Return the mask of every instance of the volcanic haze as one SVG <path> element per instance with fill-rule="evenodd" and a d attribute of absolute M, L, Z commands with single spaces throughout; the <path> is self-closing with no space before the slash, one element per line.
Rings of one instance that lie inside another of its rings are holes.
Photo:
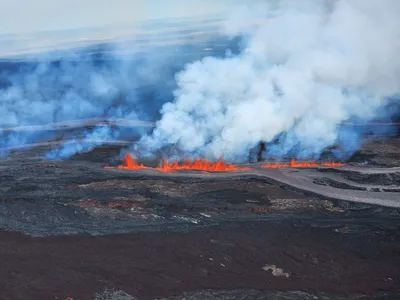
<path fill-rule="evenodd" d="M 268 1 L 264 6 L 243 7 L 224 22 L 224 34 L 242 38 L 243 48 L 239 55 L 228 54 L 223 58 L 208 57 L 189 64 L 176 77 L 178 87 L 174 93 L 175 97 L 172 102 L 164 104 L 161 111 L 162 115 L 152 135 L 144 136 L 135 148 L 153 151 L 173 145 L 189 156 L 199 156 L 211 159 L 223 157 L 227 159 L 243 160 L 247 158 L 249 149 L 261 141 L 269 142 L 280 136 L 280 143 L 270 148 L 270 153 L 281 156 L 295 151 L 297 157 L 317 157 L 326 147 L 340 142 L 346 147 L 350 143 L 343 141 L 338 124 L 344 121 L 354 119 L 365 121 L 374 118 L 387 99 L 400 93 L 400 61 L 398 57 L 400 50 L 400 0 L 338 0 L 334 1 L 296 0 Z"/>

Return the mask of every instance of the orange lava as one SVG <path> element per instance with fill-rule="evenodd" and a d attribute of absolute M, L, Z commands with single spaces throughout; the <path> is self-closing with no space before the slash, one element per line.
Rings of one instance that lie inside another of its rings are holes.
<path fill-rule="evenodd" d="M 226 163 L 222 160 L 217 162 L 211 163 L 210 161 L 202 159 L 191 161 L 183 162 L 185 163 L 180 164 L 176 161 L 171 164 L 165 160 L 162 167 L 156 168 L 159 171 L 164 172 L 168 172 L 180 170 L 192 170 L 207 171 L 218 172 L 235 171 L 239 171 L 250 170 L 250 168 L 243 168 L 232 165 Z"/>
<path fill-rule="evenodd" d="M 333 163 L 329 162 L 325 162 L 327 163 L 323 163 L 320 165 L 327 167 L 341 167 L 345 165 L 343 163 L 339 163 L 331 162 Z"/>
<path fill-rule="evenodd" d="M 176 161 L 174 163 L 170 163 L 165 159 L 162 167 L 154 168 L 148 167 L 142 164 L 138 164 L 132 157 L 130 154 L 126 154 L 125 159 L 125 165 L 118 166 L 119 169 L 136 170 L 145 169 L 151 169 L 156 170 L 162 172 L 168 172 L 184 170 L 211 171 L 209 172 L 222 172 L 237 171 L 252 170 L 248 168 L 237 167 L 233 165 L 226 163 L 222 160 L 213 163 L 207 160 L 202 159 L 191 161 L 186 161 L 180 164 Z M 112 167 L 104 167 L 107 168 L 114 168 Z"/>
<path fill-rule="evenodd" d="M 185 170 L 205 171 L 214 172 L 223 172 L 242 171 L 251 170 L 251 168 L 245 167 L 238 167 L 227 163 L 222 160 L 213 163 L 209 161 L 204 159 L 200 159 L 191 161 L 185 161 L 181 164 L 177 161 L 171 163 L 164 159 L 163 166 L 156 168 L 149 167 L 142 164 L 138 164 L 133 158 L 130 154 L 126 154 L 125 159 L 125 164 L 117 167 L 120 169 L 133 170 L 149 169 L 154 170 L 162 172 L 169 172 Z M 326 162 L 318 164 L 314 162 L 296 162 L 293 158 L 290 163 L 269 163 L 262 166 L 262 168 L 267 169 L 290 168 L 299 168 L 332 167 L 341 167 L 345 165 L 342 163 Z M 114 168 L 107 166 L 103 168 Z"/>
<path fill-rule="evenodd" d="M 263 165 L 263 168 L 267 169 L 288 168 L 308 168 L 324 166 L 325 167 L 341 167 L 345 165 L 342 163 L 327 162 L 319 164 L 318 164 L 314 162 L 307 163 L 309 162 L 296 162 L 293 158 L 290 163 L 270 163 Z"/>
<path fill-rule="evenodd" d="M 118 166 L 119 169 L 121 169 L 136 170 L 141 169 L 146 169 L 147 167 L 142 164 L 137 164 L 135 160 L 134 160 L 130 154 L 126 154 L 125 159 L 125 165 L 121 166 Z"/>

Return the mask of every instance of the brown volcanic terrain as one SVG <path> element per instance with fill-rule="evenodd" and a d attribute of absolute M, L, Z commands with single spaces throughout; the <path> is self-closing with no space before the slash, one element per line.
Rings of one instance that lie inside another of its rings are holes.
<path fill-rule="evenodd" d="M 39 157 L 50 149 L 45 145 L 22 152 L 16 150 L 0 161 L 0 223 L 2 227 L 0 258 L 3 262 L 0 279 L 1 299 L 135 299 L 285 299 L 400 299 L 400 170 L 400 139 L 369 142 L 344 168 L 295 169 L 267 170 L 256 164 L 251 165 L 255 170 L 233 173 L 184 172 L 162 173 L 154 171 L 132 171 L 104 168 L 119 152 L 120 146 L 104 146 L 66 161 L 44 161 Z"/>

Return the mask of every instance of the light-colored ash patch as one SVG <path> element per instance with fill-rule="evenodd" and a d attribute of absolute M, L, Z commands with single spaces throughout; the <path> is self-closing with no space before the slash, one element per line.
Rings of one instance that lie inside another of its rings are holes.
<path fill-rule="evenodd" d="M 282 268 L 275 267 L 277 266 L 275 265 L 265 265 L 262 269 L 266 271 L 271 271 L 272 275 L 275 276 L 280 277 L 284 277 L 288 278 L 290 277 L 290 273 L 286 272 L 284 272 Z"/>
<path fill-rule="evenodd" d="M 163 218 L 164 217 L 146 212 L 142 212 L 134 210 L 124 211 L 117 209 L 112 209 L 105 207 L 91 207 L 85 209 L 87 213 L 91 216 L 95 218 L 108 218 L 112 220 L 123 220 L 130 219 L 134 220 L 151 221 L 155 221 Z"/>
<path fill-rule="evenodd" d="M 332 202 L 328 200 L 308 199 L 271 199 L 270 202 L 270 208 L 269 206 L 270 211 L 294 210 L 325 210 L 331 212 L 343 212 L 345 211 L 335 206 Z"/>
<path fill-rule="evenodd" d="M 148 200 L 149 200 L 149 198 L 144 196 L 145 195 L 136 194 L 138 195 L 130 196 L 122 196 L 114 197 L 114 200 L 119 201 L 125 201 L 132 202 L 130 201 L 140 202 L 144 202 Z"/>
<path fill-rule="evenodd" d="M 105 289 L 103 292 L 95 294 L 94 300 L 136 300 L 138 299 L 121 290 Z"/>

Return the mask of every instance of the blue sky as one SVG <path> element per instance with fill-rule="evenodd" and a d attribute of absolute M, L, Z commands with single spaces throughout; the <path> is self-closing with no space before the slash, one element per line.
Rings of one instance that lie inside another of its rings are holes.
<path fill-rule="evenodd" d="M 220 1 L 202 0 L 37 0 L 33 1 L 21 0 L 0 0 L 0 34 L 10 34 L 31 33 L 41 31 L 65 30 L 86 27 L 94 27 L 111 26 L 155 19 L 190 17 L 205 17 L 226 11 L 232 3 L 238 2 L 235 0 L 224 0 Z"/>
<path fill-rule="evenodd" d="M 249 5 L 263 0 L 128 0 L 37 0 L 33 1 L 25 0 L 0 0 L 0 58 L 11 58 L 17 56 L 45 52 L 56 49 L 68 49 L 140 34 L 147 34 L 150 29 L 154 33 L 162 35 L 165 30 L 176 30 L 189 23 L 181 23 L 182 19 L 193 23 L 197 28 L 191 27 L 195 31 L 202 31 L 200 22 L 196 24 L 196 20 L 224 17 L 237 5 Z M 160 28 L 154 20 L 173 21 L 175 28 Z M 138 22 L 148 22 L 157 26 L 140 27 Z"/>

